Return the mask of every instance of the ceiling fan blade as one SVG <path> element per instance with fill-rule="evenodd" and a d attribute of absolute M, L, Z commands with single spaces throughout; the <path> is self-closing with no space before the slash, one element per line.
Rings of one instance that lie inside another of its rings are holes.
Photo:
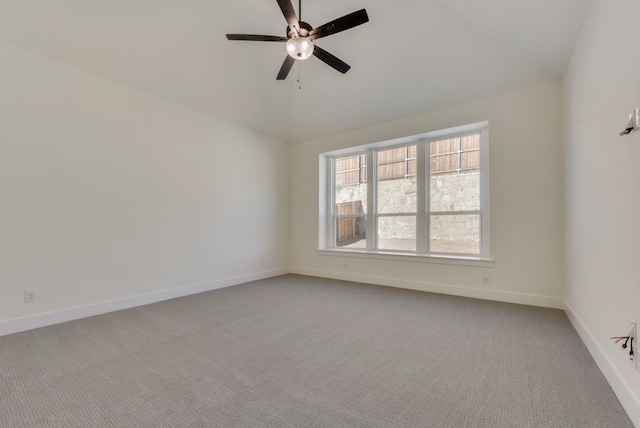
<path fill-rule="evenodd" d="M 260 35 L 238 34 L 226 34 L 227 40 L 233 40 L 256 41 L 261 41 L 280 42 L 284 42 L 288 38 L 279 36 Z"/>
<path fill-rule="evenodd" d="M 325 50 L 317 46 L 314 46 L 314 50 L 313 54 L 319 59 L 343 74 L 347 72 L 351 67 L 336 57 Z"/>
<path fill-rule="evenodd" d="M 365 9 L 362 9 L 352 13 L 336 19 L 314 29 L 309 34 L 309 38 L 312 40 L 331 35 L 354 27 L 365 23 L 369 21 L 368 15 Z"/>
<path fill-rule="evenodd" d="M 279 6 L 288 24 L 291 29 L 295 29 L 296 33 L 300 31 L 299 21 L 292 4 L 290 0 L 277 0 Z"/>
<path fill-rule="evenodd" d="M 277 80 L 285 80 L 293 65 L 295 61 L 295 59 L 288 55 L 287 55 L 285 59 L 277 76 Z"/>

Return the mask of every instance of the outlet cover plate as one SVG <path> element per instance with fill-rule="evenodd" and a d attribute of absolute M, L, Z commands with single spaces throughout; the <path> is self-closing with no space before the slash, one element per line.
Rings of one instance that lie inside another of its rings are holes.
<path fill-rule="evenodd" d="M 31 303 L 36 301 L 36 291 L 34 290 L 25 290 L 24 293 L 24 302 L 27 303 Z"/>

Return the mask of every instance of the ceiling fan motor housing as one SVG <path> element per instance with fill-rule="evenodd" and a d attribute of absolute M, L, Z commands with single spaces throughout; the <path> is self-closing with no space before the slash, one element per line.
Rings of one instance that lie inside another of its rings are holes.
<path fill-rule="evenodd" d="M 307 37 L 312 30 L 313 28 L 311 25 L 303 21 L 299 21 L 300 29 L 298 33 L 299 37 Z M 290 38 L 294 37 L 296 35 L 296 31 L 291 29 L 290 26 L 287 26 L 286 31 L 287 37 Z"/>

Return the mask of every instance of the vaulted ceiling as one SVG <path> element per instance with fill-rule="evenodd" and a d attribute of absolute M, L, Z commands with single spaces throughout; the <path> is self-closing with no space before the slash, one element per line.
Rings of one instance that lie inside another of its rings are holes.
<path fill-rule="evenodd" d="M 297 62 L 286 81 L 274 79 L 286 55 L 283 43 L 227 41 L 225 33 L 285 35 L 286 23 L 275 0 L 1 0 L 0 5 L 0 40 L 170 101 L 285 142 L 297 142 L 425 112 L 492 95 L 507 92 L 562 77 L 591 0 L 302 0 L 302 19 L 315 27 L 361 8 L 367 9 L 370 21 L 364 25 L 318 40 L 317 44 L 353 67 L 342 75 L 315 58 Z"/>

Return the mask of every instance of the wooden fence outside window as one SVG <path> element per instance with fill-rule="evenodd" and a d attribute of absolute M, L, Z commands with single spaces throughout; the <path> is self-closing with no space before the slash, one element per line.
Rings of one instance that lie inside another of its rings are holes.
<path fill-rule="evenodd" d="M 429 146 L 430 152 L 430 175 L 449 174 L 480 170 L 480 138 L 479 134 L 465 136 L 431 142 Z M 408 178 L 416 176 L 417 160 L 417 147 L 413 145 L 378 152 L 377 173 L 378 181 Z M 348 186 L 366 183 L 367 169 L 365 153 L 360 155 L 352 156 L 336 159 L 336 186 Z"/>
<path fill-rule="evenodd" d="M 336 204 L 336 215 L 341 216 L 349 216 L 354 215 L 351 217 L 340 217 L 336 219 L 336 233 L 337 241 L 340 245 L 346 241 L 353 241 L 364 237 L 366 228 L 365 218 L 357 215 L 363 215 L 364 211 L 362 201 L 352 201 L 343 203 Z"/>

